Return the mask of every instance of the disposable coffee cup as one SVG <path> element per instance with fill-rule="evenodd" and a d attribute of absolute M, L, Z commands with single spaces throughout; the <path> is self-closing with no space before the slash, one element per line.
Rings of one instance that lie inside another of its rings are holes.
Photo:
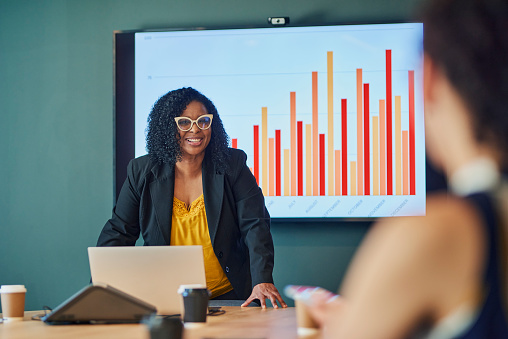
<path fill-rule="evenodd" d="M 319 330 L 318 329 L 318 325 L 312 318 L 309 313 L 305 303 L 299 300 L 294 300 L 296 312 L 297 328 L 297 332 L 299 336 L 303 336 L 312 335 L 316 334 Z"/>
<path fill-rule="evenodd" d="M 178 290 L 178 293 L 182 295 L 182 318 L 184 322 L 184 326 L 187 328 L 198 327 L 206 324 L 208 308 L 208 304 L 210 293 L 206 286 L 202 285 L 181 285 Z"/>
<path fill-rule="evenodd" d="M 22 321 L 24 317 L 25 299 L 26 289 L 24 285 L 2 285 L 0 288 L 3 322 Z"/>

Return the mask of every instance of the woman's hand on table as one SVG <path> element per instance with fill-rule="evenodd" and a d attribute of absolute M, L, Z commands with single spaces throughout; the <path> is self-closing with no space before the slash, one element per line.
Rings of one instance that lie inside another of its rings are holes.
<path fill-rule="evenodd" d="M 253 300 L 258 299 L 260 302 L 262 308 L 266 308 L 266 299 L 270 300 L 274 308 L 279 308 L 278 302 L 282 308 L 286 308 L 287 305 L 282 298 L 276 287 L 271 283 L 261 283 L 254 286 L 254 287 L 250 296 L 241 306 L 244 307 L 249 305 Z"/>

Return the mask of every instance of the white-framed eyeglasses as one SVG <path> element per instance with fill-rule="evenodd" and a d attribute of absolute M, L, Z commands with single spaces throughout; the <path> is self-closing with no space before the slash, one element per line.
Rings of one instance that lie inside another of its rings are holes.
<path fill-rule="evenodd" d="M 210 128 L 212 122 L 213 116 L 213 114 L 204 114 L 199 117 L 195 120 L 192 119 L 188 117 L 176 117 L 174 118 L 177 126 L 181 131 L 188 131 L 193 128 L 192 127 L 193 123 L 195 123 L 201 130 L 205 130 Z"/>

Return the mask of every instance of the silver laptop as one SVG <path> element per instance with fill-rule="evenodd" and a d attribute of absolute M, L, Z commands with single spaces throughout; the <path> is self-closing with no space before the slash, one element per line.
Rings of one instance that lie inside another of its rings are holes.
<path fill-rule="evenodd" d="M 89 247 L 88 251 L 92 282 L 104 283 L 153 305 L 157 308 L 157 313 L 163 315 L 180 314 L 180 295 L 176 292 L 181 284 L 199 284 L 206 285 L 203 254 L 202 246 L 132 246 L 130 247 Z"/>

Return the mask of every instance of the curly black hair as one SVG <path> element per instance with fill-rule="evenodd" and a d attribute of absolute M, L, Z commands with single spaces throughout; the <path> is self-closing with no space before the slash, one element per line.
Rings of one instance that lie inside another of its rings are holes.
<path fill-rule="evenodd" d="M 174 118 L 180 116 L 189 104 L 194 101 L 202 103 L 205 107 L 209 114 L 213 114 L 211 130 L 211 139 L 206 149 L 205 156 L 211 160 L 217 170 L 221 172 L 228 171 L 229 157 L 228 145 L 229 143 L 229 138 L 225 130 L 216 108 L 211 100 L 198 91 L 190 87 L 186 87 L 168 92 L 156 101 L 149 115 L 146 138 L 146 145 L 147 151 L 152 161 L 160 164 L 165 163 L 172 165 L 181 160 L 182 154 L 179 144 L 179 133 Z"/>
<path fill-rule="evenodd" d="M 489 143 L 504 153 L 505 163 L 508 158 L 508 17 L 508 0 L 432 0 L 426 5 L 420 18 L 424 24 L 424 51 L 444 72 L 451 83 L 467 105 L 471 113 L 477 141 Z"/>

